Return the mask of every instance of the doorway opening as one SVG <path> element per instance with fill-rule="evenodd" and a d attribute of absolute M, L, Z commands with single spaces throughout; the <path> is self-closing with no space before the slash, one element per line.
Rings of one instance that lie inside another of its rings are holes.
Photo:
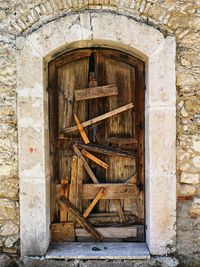
<path fill-rule="evenodd" d="M 100 48 L 89 48 L 76 50 L 58 57 L 49 63 L 49 112 L 50 146 L 51 176 L 51 232 L 53 241 L 87 242 L 92 241 L 115 242 L 145 242 L 144 191 L 144 89 L 144 71 L 145 65 L 143 61 L 128 54 L 117 50 Z"/>

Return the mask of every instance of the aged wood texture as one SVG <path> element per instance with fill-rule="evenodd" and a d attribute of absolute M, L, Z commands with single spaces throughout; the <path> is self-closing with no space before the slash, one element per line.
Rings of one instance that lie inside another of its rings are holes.
<path fill-rule="evenodd" d="M 136 184 L 137 182 L 137 174 L 134 175 L 125 182 L 125 184 Z"/>
<path fill-rule="evenodd" d="M 52 224 L 51 225 L 51 233 L 52 241 L 55 242 L 70 242 L 75 241 L 75 235 L 73 223 L 54 223 Z"/>
<path fill-rule="evenodd" d="M 68 198 L 69 196 L 69 189 L 68 185 L 69 181 L 68 177 L 67 177 L 63 179 L 61 179 L 61 190 L 60 195 L 65 197 Z M 67 210 L 66 208 L 62 206 L 61 208 L 60 206 L 60 222 L 66 222 L 67 220 L 67 215 L 68 217 Z"/>
<path fill-rule="evenodd" d="M 82 217 L 78 211 L 66 198 L 62 197 L 60 198 L 62 199 L 58 200 L 58 201 L 60 205 L 64 205 L 68 210 L 71 214 L 74 219 L 84 228 L 86 229 L 86 231 L 90 233 L 97 241 L 101 241 L 103 240 L 103 236 L 91 225 L 90 224 L 84 217 Z"/>
<path fill-rule="evenodd" d="M 87 151 L 86 150 L 82 150 L 81 153 L 88 158 L 97 164 L 106 169 L 108 168 L 108 164 L 104 162 Z"/>
<path fill-rule="evenodd" d="M 122 184 L 123 183 L 111 184 L 108 183 L 104 184 L 83 184 L 83 199 L 94 199 L 97 194 L 101 188 L 104 188 L 105 190 L 104 194 L 101 199 L 127 199 L 136 199 L 138 195 L 139 192 L 136 185 Z"/>
<path fill-rule="evenodd" d="M 128 103 L 130 104 L 127 104 L 104 114 L 97 117 L 84 122 L 82 124 L 83 127 L 86 127 L 90 125 L 101 121 L 109 118 L 113 116 L 123 112 L 129 110 L 133 108 L 133 104 L 132 103 Z M 63 133 L 67 133 L 79 130 L 77 126 L 73 126 L 73 127 L 66 128 L 62 130 Z"/>
<path fill-rule="evenodd" d="M 80 157 L 82 159 L 83 163 L 84 166 L 87 172 L 93 181 L 95 183 L 99 183 L 96 177 L 92 171 L 89 165 L 85 159 L 76 145 L 73 145 L 73 148 L 78 157 Z"/>
<path fill-rule="evenodd" d="M 76 206 L 79 211 L 82 212 L 83 206 L 83 180 L 84 176 L 83 173 L 84 171 L 83 166 L 83 162 L 82 158 L 78 158 L 77 175 L 77 184 L 76 201 Z"/>
<path fill-rule="evenodd" d="M 100 145 L 93 144 L 85 145 L 81 143 L 76 143 L 76 146 L 82 149 L 97 153 L 106 155 L 111 156 L 116 156 L 130 158 L 135 158 L 137 154 L 133 153 L 123 150 L 117 149 L 110 147 L 108 147 Z"/>
<path fill-rule="evenodd" d="M 80 149 L 78 153 L 78 159 L 82 159 L 84 165 L 83 172 L 79 174 L 78 162 L 76 168 L 76 185 L 74 206 L 79 210 L 86 210 L 101 188 L 105 186 L 105 194 L 96 204 L 87 218 L 96 225 L 112 225 L 124 221 L 123 214 L 125 218 L 127 225 L 135 220 L 135 223 L 144 223 L 144 141 L 144 63 L 139 60 L 119 51 L 107 49 L 87 49 L 69 53 L 53 61 L 50 68 L 50 105 L 50 133 L 52 169 L 51 174 L 52 180 L 51 184 L 52 218 L 55 222 L 59 220 L 59 213 L 56 208 L 55 201 L 55 184 L 60 183 L 63 177 L 71 177 L 72 158 L 75 151 L 73 145 Z M 105 88 L 107 84 L 116 85 L 118 94 L 107 97 L 89 98 L 88 94 L 85 100 L 76 101 L 76 95 L 80 96 L 79 92 L 85 93 L 94 91 L 93 96 L 101 95 L 98 87 Z M 76 126 L 74 128 L 74 112 L 82 123 L 85 133 L 93 144 L 80 143 L 80 135 Z M 86 159 L 88 153 L 107 164 L 109 168 L 104 168 L 95 161 Z M 131 106 L 126 111 L 118 113 L 119 109 L 126 107 L 128 102 Z M 100 217 L 93 217 L 92 212 L 101 213 Z M 134 241 L 141 240 L 142 230 L 140 237 L 133 237 Z M 88 189 L 92 196 L 86 196 Z M 75 221 L 68 212 L 68 217 Z M 91 176 L 95 184 L 91 184 Z M 69 128 L 70 132 L 63 131 Z M 57 140 L 58 136 L 63 140 Z M 117 189 L 118 183 L 121 189 Z M 134 172 L 137 176 L 132 176 Z M 108 218 L 105 214 L 109 214 Z"/>
<path fill-rule="evenodd" d="M 71 176 L 71 180 L 69 192 L 69 199 L 70 203 L 71 203 L 76 206 L 77 202 L 76 204 L 77 192 L 77 169 L 78 161 L 78 157 L 74 155 L 72 159 Z M 71 215 L 69 213 L 69 221 L 73 221 L 73 219 Z"/>
<path fill-rule="evenodd" d="M 75 91 L 75 99 L 76 101 L 87 100 L 91 99 L 104 97 L 109 96 L 117 95 L 118 94 L 118 90 L 116 86 L 117 85 L 106 85 L 108 86 L 91 87 Z"/>
<path fill-rule="evenodd" d="M 91 203 L 85 211 L 84 210 L 83 217 L 86 218 L 87 218 L 91 212 L 92 210 L 99 200 L 104 194 L 105 189 L 103 188 L 102 187 Z"/>
<path fill-rule="evenodd" d="M 77 116 L 75 115 L 77 114 L 74 114 L 74 118 L 77 125 L 78 129 L 85 144 L 89 144 L 90 142 L 85 131 L 82 126 Z"/>
<path fill-rule="evenodd" d="M 120 221 L 122 223 L 126 221 L 124 213 L 122 208 L 120 199 L 115 199 L 115 203 L 116 207 L 117 210 L 119 215 Z"/>
<path fill-rule="evenodd" d="M 104 227 L 100 227 L 94 228 L 105 238 L 109 238 L 107 237 L 114 238 L 119 238 L 123 239 L 135 237 L 137 236 L 137 227 L 133 226 L 128 226 L 130 227 Z M 90 236 L 88 232 L 84 229 L 77 228 L 76 230 L 75 228 L 75 235 L 78 237 L 88 237 Z"/>

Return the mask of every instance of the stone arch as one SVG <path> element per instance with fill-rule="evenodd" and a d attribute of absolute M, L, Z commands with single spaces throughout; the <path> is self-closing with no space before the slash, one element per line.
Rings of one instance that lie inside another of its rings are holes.
<path fill-rule="evenodd" d="M 96 46 L 116 48 L 134 55 L 145 61 L 146 65 L 146 79 L 145 110 L 146 124 L 145 143 L 146 149 L 145 153 L 146 223 L 146 241 L 151 254 L 160 255 L 173 252 L 175 248 L 176 196 L 175 141 L 176 137 L 175 108 L 176 97 L 175 78 L 175 41 L 173 37 L 166 37 L 156 29 L 136 21 L 126 16 L 109 13 L 85 12 L 66 16 L 48 23 L 25 37 L 18 37 L 16 41 L 17 51 L 17 77 L 18 111 L 19 153 L 20 199 L 20 215 L 21 251 L 22 255 L 44 255 L 50 242 L 50 225 L 49 160 L 48 125 L 48 103 L 47 82 L 48 62 L 62 53 L 80 47 L 87 47 Z"/>

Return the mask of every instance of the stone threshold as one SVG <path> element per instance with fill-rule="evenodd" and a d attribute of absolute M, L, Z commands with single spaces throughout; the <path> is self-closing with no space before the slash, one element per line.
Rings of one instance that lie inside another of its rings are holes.
<path fill-rule="evenodd" d="M 82 243 L 78 242 L 76 243 L 60 242 L 54 243 L 53 241 L 50 245 L 45 258 L 48 259 L 106 259 L 117 259 L 121 260 L 126 259 L 143 260 L 150 259 L 150 254 L 148 249 L 145 243 L 102 243 L 88 242 Z"/>

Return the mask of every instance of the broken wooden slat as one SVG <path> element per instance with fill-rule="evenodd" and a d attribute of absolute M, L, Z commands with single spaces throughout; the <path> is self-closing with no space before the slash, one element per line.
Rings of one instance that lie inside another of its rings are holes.
<path fill-rule="evenodd" d="M 77 114 L 74 114 L 74 118 L 80 133 L 83 140 L 85 144 L 91 143 L 90 142 L 85 131 L 82 126 L 77 116 L 75 115 Z"/>
<path fill-rule="evenodd" d="M 121 183 L 117 184 L 111 184 L 105 183 L 107 184 L 83 184 L 83 199 L 94 199 L 97 194 L 101 188 L 104 188 L 105 190 L 104 194 L 101 199 L 126 199 L 124 198 L 131 199 L 136 199 L 138 195 L 139 191 L 137 188 L 138 187 L 134 184 L 125 184 Z"/>
<path fill-rule="evenodd" d="M 105 190 L 103 189 L 105 188 L 101 188 L 101 189 L 95 197 L 91 203 L 85 211 L 84 210 L 83 217 L 86 218 L 87 218 L 90 213 L 99 200 L 101 198 L 102 198 L 103 195 Z"/>
<path fill-rule="evenodd" d="M 126 221 L 123 211 L 121 204 L 121 203 L 120 199 L 115 199 L 115 203 L 116 207 L 117 210 L 119 215 L 120 221 L 122 223 Z"/>
<path fill-rule="evenodd" d="M 87 100 L 91 99 L 104 97 L 116 95 L 118 94 L 118 90 L 116 85 L 114 83 L 113 85 L 101 86 L 97 87 L 93 87 L 77 90 L 75 90 L 75 99 L 76 101 Z"/>
<path fill-rule="evenodd" d="M 137 180 L 137 174 L 134 175 L 125 182 L 125 184 L 136 184 Z"/>
<path fill-rule="evenodd" d="M 137 227 L 133 226 L 128 226 L 130 227 L 100 227 L 94 228 L 105 238 L 123 238 L 121 239 L 136 237 L 137 235 Z M 75 233 L 76 237 L 89 237 L 89 233 L 84 229 L 78 228 L 76 230 L 75 228 Z"/>
<path fill-rule="evenodd" d="M 73 203 L 71 204 L 76 205 L 77 182 L 77 171 L 78 157 L 74 155 L 72 159 L 72 163 L 71 176 L 71 180 L 69 194 L 69 199 L 70 203 Z M 67 220 L 72 221 L 73 219 L 72 217 L 69 213 L 69 219 Z"/>
<path fill-rule="evenodd" d="M 91 169 L 89 165 L 78 148 L 76 145 L 73 145 L 73 148 L 78 157 L 79 157 L 83 160 L 83 164 L 87 172 L 93 181 L 93 182 L 97 184 L 98 183 L 99 183 L 96 177 Z"/>
<path fill-rule="evenodd" d="M 108 164 L 104 162 L 87 151 L 86 150 L 82 150 L 81 153 L 88 158 L 97 164 L 101 166 L 106 169 L 108 168 Z"/>
<path fill-rule="evenodd" d="M 89 120 L 82 123 L 82 126 L 83 128 L 88 126 L 90 125 L 106 119 L 113 116 L 125 111 L 126 111 L 133 108 L 134 107 L 133 103 L 132 103 L 125 105 L 119 108 L 113 110 L 97 117 Z M 72 131 L 77 131 L 78 129 L 78 127 L 76 126 L 72 126 L 74 127 L 70 127 L 62 130 L 64 131 L 61 132 L 65 133 L 74 132 Z"/>
<path fill-rule="evenodd" d="M 68 198 L 69 196 L 69 189 L 68 185 L 69 181 L 67 176 L 65 179 L 61 179 L 61 188 L 60 195 L 65 197 Z M 60 222 L 66 222 L 67 220 L 67 209 L 64 207 L 60 207 Z"/>
<path fill-rule="evenodd" d="M 76 143 L 76 146 L 82 149 L 88 150 L 92 152 L 94 152 L 111 156 L 119 156 L 129 158 L 134 158 L 136 157 L 136 153 L 131 153 L 127 151 L 117 149 L 110 147 L 108 147 L 100 145 L 92 144 L 86 145 L 82 143 Z"/>
<path fill-rule="evenodd" d="M 52 224 L 51 225 L 51 233 L 52 241 L 57 242 L 70 242 L 75 241 L 75 236 L 73 223 L 54 223 Z M 67 209 L 64 207 L 63 207 L 63 208 Z"/>
<path fill-rule="evenodd" d="M 62 197 L 60 198 L 62 199 L 58 200 L 58 201 L 60 205 L 64 205 L 68 210 L 68 212 L 70 212 L 72 216 L 82 227 L 86 229 L 86 231 L 90 233 L 97 241 L 101 241 L 103 240 L 103 236 L 91 225 L 90 224 L 85 218 L 81 216 L 79 212 L 66 198 Z"/>

